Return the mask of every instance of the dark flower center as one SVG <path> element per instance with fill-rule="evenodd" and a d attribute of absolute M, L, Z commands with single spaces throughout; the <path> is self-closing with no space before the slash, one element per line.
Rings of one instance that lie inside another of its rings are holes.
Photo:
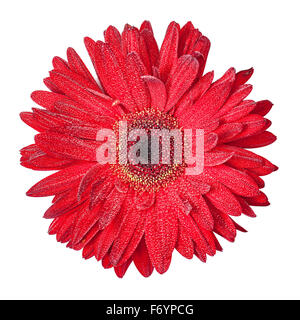
<path fill-rule="evenodd" d="M 136 189 L 144 191 L 154 191 L 163 186 L 176 179 L 177 176 L 182 173 L 184 167 L 182 163 L 176 162 L 174 154 L 175 146 L 175 141 L 182 143 L 181 133 L 176 119 L 171 115 L 152 109 L 148 109 L 140 112 L 129 114 L 115 124 L 115 131 L 118 137 L 117 141 L 119 153 L 117 159 L 117 163 L 112 167 L 120 179 L 128 183 Z M 127 163 L 120 163 L 120 154 L 126 152 L 127 159 Z M 123 139 L 126 133 L 127 137 L 126 141 Z M 177 134 L 176 138 L 173 134 Z"/>

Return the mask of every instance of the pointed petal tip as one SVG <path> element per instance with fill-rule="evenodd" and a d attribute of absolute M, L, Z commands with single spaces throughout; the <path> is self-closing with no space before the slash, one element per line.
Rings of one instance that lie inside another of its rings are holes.
<path fill-rule="evenodd" d="M 32 187 L 26 192 L 26 196 L 33 197 L 34 195 L 34 193 L 32 189 L 34 188 Z"/>
<path fill-rule="evenodd" d="M 250 76 L 254 73 L 254 68 L 252 67 L 243 71 L 245 75 Z"/>

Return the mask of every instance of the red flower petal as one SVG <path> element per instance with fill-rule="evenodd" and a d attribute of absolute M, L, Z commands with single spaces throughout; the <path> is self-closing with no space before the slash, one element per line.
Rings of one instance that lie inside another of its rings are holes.
<path fill-rule="evenodd" d="M 150 97 L 149 92 L 146 87 L 142 79 L 141 78 L 142 74 L 140 69 L 139 66 L 141 64 L 139 56 L 134 52 L 133 52 L 129 54 L 128 55 L 126 61 L 126 65 L 128 84 L 131 90 L 132 96 L 138 109 L 141 110 L 145 109 L 149 107 L 150 107 Z"/>
<path fill-rule="evenodd" d="M 53 110 L 55 103 L 60 102 L 66 102 L 70 100 L 65 96 L 60 94 L 48 92 L 49 91 L 34 91 L 31 95 L 32 100 L 38 104 L 39 105 L 51 111 L 53 111 Z"/>
<path fill-rule="evenodd" d="M 96 89 L 100 89 L 99 88 L 96 82 L 91 74 L 79 56 L 73 48 L 68 48 L 67 52 L 68 62 L 69 65 L 71 69 L 72 70 L 83 76 L 83 77 L 89 81 L 94 84 Z"/>
<path fill-rule="evenodd" d="M 156 78 L 152 76 L 143 76 L 142 78 L 145 82 L 147 86 L 150 93 L 151 99 L 151 107 L 158 110 L 163 111 L 165 107 L 167 95 L 165 86 L 163 82 Z"/>
<path fill-rule="evenodd" d="M 171 80 L 170 78 L 166 84 L 168 93 L 168 98 L 165 110 L 167 112 L 176 105 L 176 104 L 185 92 L 190 86 L 193 82 L 198 72 L 199 65 L 196 59 L 189 55 L 184 55 L 178 59 L 177 65 Z"/>
<path fill-rule="evenodd" d="M 148 277 L 152 274 L 153 270 L 154 269 L 149 256 L 146 244 L 144 238 L 142 238 L 142 239 L 134 254 L 134 262 L 136 266 L 139 271 L 144 277 Z"/>
<path fill-rule="evenodd" d="M 206 173 L 226 186 L 230 189 L 235 193 L 247 197 L 256 196 L 259 192 L 257 185 L 255 183 L 249 176 L 242 172 L 224 165 L 221 165 L 216 167 L 208 167 L 205 169 Z"/>
<path fill-rule="evenodd" d="M 188 110 L 182 114 L 178 117 L 181 123 L 187 128 L 199 128 L 200 125 L 203 124 L 213 116 L 215 115 L 219 108 L 223 105 L 229 94 L 234 80 L 235 74 L 234 69 L 230 69 L 223 77 L 222 81 L 218 81 L 214 84 L 211 87 L 201 98 L 197 100 L 193 107 Z"/>
<path fill-rule="evenodd" d="M 252 68 L 249 69 L 240 71 L 236 74 L 236 78 L 234 83 L 233 88 L 232 90 L 234 91 L 247 82 L 251 77 L 254 71 L 254 69 Z"/>
<path fill-rule="evenodd" d="M 189 233 L 187 229 L 185 228 L 179 223 L 178 239 L 177 240 L 176 246 L 176 250 L 183 256 L 188 259 L 192 259 L 193 258 L 194 250 L 194 245 Z"/>
<path fill-rule="evenodd" d="M 135 104 L 126 80 L 126 77 L 124 69 L 125 67 L 125 59 L 121 65 L 119 60 L 118 60 L 111 50 L 108 45 L 102 42 L 98 41 L 96 45 L 95 55 L 95 59 L 96 67 L 98 73 L 101 81 L 105 89 L 110 95 L 112 97 L 121 101 L 126 107 L 129 111 L 133 111 L 137 110 L 137 106 Z"/>
<path fill-rule="evenodd" d="M 173 68 L 175 68 L 177 62 L 178 54 L 177 55 L 179 36 L 179 26 L 176 22 L 172 22 L 168 27 L 164 40 L 161 47 L 160 54 L 159 68 L 159 72 L 163 81 L 167 81 L 169 75 Z"/>
<path fill-rule="evenodd" d="M 269 100 L 263 100 L 261 101 L 257 101 L 255 109 L 251 112 L 253 113 L 258 114 L 262 116 L 265 116 L 271 109 L 273 105 Z"/>
<path fill-rule="evenodd" d="M 26 194 L 29 196 L 40 197 L 54 195 L 62 192 L 67 190 L 71 188 L 78 183 L 82 177 L 86 172 L 93 164 L 89 163 L 84 163 L 82 164 L 78 164 L 68 168 L 64 169 L 45 178 L 33 186 Z"/>
<path fill-rule="evenodd" d="M 45 152 L 56 157 L 62 157 L 68 159 L 74 159 L 90 161 L 96 161 L 96 155 L 97 149 L 100 145 L 98 142 L 79 139 L 75 137 L 54 133 L 56 132 L 45 132 L 35 136 L 35 141 L 38 146 Z"/>
<path fill-rule="evenodd" d="M 276 136 L 270 132 L 266 131 L 256 135 L 237 140 L 230 143 L 232 145 L 237 146 L 243 148 L 256 148 L 266 146 L 276 141 Z"/>
<path fill-rule="evenodd" d="M 239 203 L 233 194 L 224 186 L 220 185 L 215 185 L 210 191 L 210 192 L 205 195 L 215 207 L 224 213 L 230 215 L 237 216 L 241 215 L 242 211 L 242 209 Z"/>
<path fill-rule="evenodd" d="M 158 198 L 156 202 L 155 210 L 151 208 L 148 212 L 146 221 L 145 238 L 150 258 L 156 270 L 161 274 L 167 271 L 169 267 L 171 260 L 173 250 L 175 246 L 178 232 L 178 224 L 175 213 L 169 210 L 170 206 L 168 202 L 166 202 L 166 195 L 158 194 Z"/>

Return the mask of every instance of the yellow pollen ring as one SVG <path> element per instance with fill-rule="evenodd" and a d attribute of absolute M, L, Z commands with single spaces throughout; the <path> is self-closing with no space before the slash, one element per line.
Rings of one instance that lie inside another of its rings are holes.
<path fill-rule="evenodd" d="M 178 178 L 184 171 L 185 165 L 183 164 L 161 164 L 151 165 L 156 171 L 150 169 L 145 167 L 141 164 L 138 165 L 138 171 L 131 163 L 123 164 L 119 164 L 119 153 L 120 149 L 119 140 L 119 121 L 127 121 L 128 126 L 128 130 L 133 129 L 144 129 L 149 131 L 154 128 L 157 129 L 180 129 L 177 121 L 174 117 L 170 115 L 155 109 L 148 109 L 139 112 L 127 114 L 121 119 L 115 123 L 113 128 L 116 134 L 117 140 L 118 151 L 116 164 L 111 165 L 113 171 L 123 182 L 127 183 L 136 190 L 143 191 L 154 192 L 158 190 L 158 189 L 167 185 Z"/>

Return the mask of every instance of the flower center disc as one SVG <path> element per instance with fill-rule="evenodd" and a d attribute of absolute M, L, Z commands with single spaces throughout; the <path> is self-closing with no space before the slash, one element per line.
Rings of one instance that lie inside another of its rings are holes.
<path fill-rule="evenodd" d="M 114 128 L 117 138 L 118 151 L 116 164 L 112 165 L 114 171 L 120 179 L 127 183 L 135 189 L 142 191 L 154 191 L 174 180 L 183 172 L 184 164 L 174 162 L 174 140 L 171 135 L 168 151 L 169 153 L 169 162 L 164 158 L 162 138 L 158 138 L 158 147 L 154 152 L 151 146 L 153 143 L 153 137 L 158 134 L 164 132 L 170 132 L 175 129 L 179 130 L 179 126 L 177 120 L 171 115 L 152 109 L 129 114 L 115 124 Z M 139 158 L 139 163 L 132 161 L 132 149 L 137 143 L 144 151 L 143 153 L 139 150 L 133 154 Z M 133 131 L 141 133 L 145 132 L 146 139 L 143 139 L 139 136 L 132 140 L 130 136 Z M 127 159 L 126 163 L 120 163 L 120 151 L 126 150 L 127 155 Z M 126 125 L 125 133 L 128 139 L 124 142 L 120 135 L 121 127 L 124 131 L 124 125 Z M 155 152 L 157 161 L 153 163 L 153 156 Z"/>

